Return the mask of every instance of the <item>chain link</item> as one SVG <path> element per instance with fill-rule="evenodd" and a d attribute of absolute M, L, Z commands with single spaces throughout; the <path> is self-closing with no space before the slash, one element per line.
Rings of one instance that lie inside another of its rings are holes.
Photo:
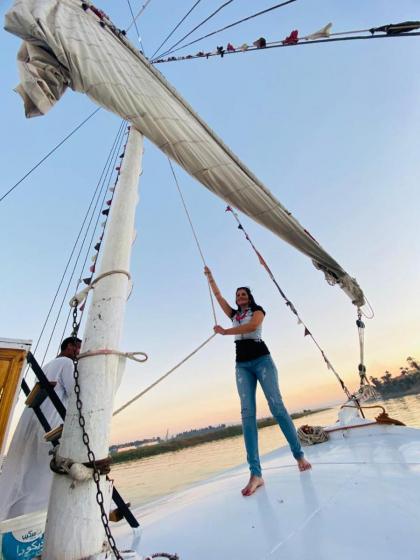
<path fill-rule="evenodd" d="M 82 410 L 83 404 L 80 395 L 81 391 L 79 383 L 78 361 L 77 357 L 73 360 L 74 366 L 74 391 L 76 395 L 76 406 L 78 413 L 78 419 L 82 432 L 82 439 L 87 451 L 88 458 L 92 465 L 93 473 L 93 479 L 96 485 L 96 500 L 99 506 L 101 514 L 101 519 L 109 545 L 117 560 L 123 560 L 110 529 L 108 517 L 104 507 L 104 497 L 100 487 L 100 473 L 96 463 L 95 455 L 90 446 L 90 440 L 85 428 L 85 419 Z M 72 337 L 76 338 L 78 333 L 79 327 L 77 312 L 77 305 L 73 309 Z"/>

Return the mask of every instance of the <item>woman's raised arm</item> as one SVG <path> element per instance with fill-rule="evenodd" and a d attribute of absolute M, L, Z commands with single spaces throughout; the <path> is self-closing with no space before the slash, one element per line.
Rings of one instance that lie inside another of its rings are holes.
<path fill-rule="evenodd" d="M 204 273 L 208 279 L 211 289 L 215 297 L 224 313 L 230 318 L 231 318 L 234 310 L 232 308 L 228 303 L 223 297 L 214 279 L 210 269 L 205 265 Z"/>

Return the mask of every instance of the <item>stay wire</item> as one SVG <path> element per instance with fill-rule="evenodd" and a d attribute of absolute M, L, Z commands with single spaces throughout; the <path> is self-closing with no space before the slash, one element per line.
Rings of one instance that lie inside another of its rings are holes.
<path fill-rule="evenodd" d="M 179 194 L 187 217 L 195 240 L 200 256 L 204 266 L 207 266 L 206 263 L 203 252 L 202 250 L 193 224 L 184 198 L 176 175 L 171 161 L 168 157 L 168 160 L 175 183 Z M 208 280 L 208 286 L 209 294 L 212 310 L 215 325 L 217 325 L 217 319 L 214 302 L 213 296 L 210 285 Z"/>
<path fill-rule="evenodd" d="M 133 12 L 130 0 L 127 0 L 127 1 L 132 18 L 132 23 L 134 24 L 137 34 L 140 45 L 143 53 L 145 52 L 140 34 L 139 29 L 137 25 L 136 19 Z"/>
<path fill-rule="evenodd" d="M 164 40 L 155 51 L 151 57 L 151 59 L 153 59 L 163 46 L 173 34 L 187 18 L 201 1 L 202 0 L 197 0 L 194 4 L 178 23 L 167 36 Z"/>
<path fill-rule="evenodd" d="M 75 241 L 58 286 L 51 303 L 39 335 L 38 336 L 33 353 L 35 354 L 38 348 L 47 325 L 65 277 L 78 243 L 91 208 L 96 196 L 99 197 L 98 190 L 106 164 L 104 165 L 100 179 L 99 179 L 91 199 L 90 203 Z M 23 377 L 26 378 L 29 371 L 30 366 L 28 366 Z M 86 233 L 82 243 L 82 247 L 86 237 Z M 80 255 L 80 250 L 76 260 L 77 261 Z M 97 204 L 96 202 L 93 212 L 94 212 Z M 89 229 L 90 225 L 88 225 L 87 230 Z M 113 148 L 112 146 L 111 151 L 112 153 Z M 116 140 L 114 140 L 115 145 Z"/>
<path fill-rule="evenodd" d="M 270 12 L 274 10 L 285 6 L 298 0 L 288 0 L 261 11 L 253 14 L 226 26 L 215 31 L 205 35 L 193 41 L 174 49 L 177 45 L 192 33 L 192 32 L 187 35 L 180 40 L 161 56 L 166 56 L 193 44 L 194 44 L 204 39 L 219 33 L 242 23 L 250 20 L 259 16 Z"/>
<path fill-rule="evenodd" d="M 139 17 L 140 17 L 147 7 L 151 1 L 152 0 L 147 0 L 142 6 L 138 13 L 137 14 L 133 19 L 133 20 L 127 28 L 126 31 L 128 32 L 131 28 L 136 22 Z"/>
<path fill-rule="evenodd" d="M 59 309 L 58 309 L 55 321 L 50 332 L 50 336 L 42 359 L 41 366 L 43 365 L 51 343 L 56 331 L 57 325 L 59 321 L 63 307 L 67 299 L 67 295 L 74 278 L 75 271 L 79 262 L 80 256 L 84 248 L 87 236 L 100 199 L 101 193 L 106 185 L 103 181 L 97 196 L 97 200 L 94 208 L 92 212 L 90 220 L 81 244 L 67 283 L 66 288 L 62 297 Z M 104 192 L 103 199 L 106 197 L 106 187 Z M 110 164 L 109 156 L 108 155 L 108 169 Z M 117 138 L 120 134 L 120 129 L 117 134 Z M 102 177 L 104 177 L 104 171 L 102 171 Z M 113 148 L 115 152 L 115 141 Z M 91 250 L 90 245 L 87 251 Z M 105 168 L 107 167 L 106 163 Z"/>
<path fill-rule="evenodd" d="M 60 281 L 49 308 L 47 315 L 45 319 L 36 343 L 33 353 L 35 354 L 37 350 L 51 314 L 55 303 L 59 293 L 68 269 L 72 260 L 74 254 L 78 243 L 83 231 L 87 220 L 91 210 L 93 204 L 98 192 L 106 165 L 105 165 L 100 178 L 96 186 L 87 210 L 74 243 L 63 272 Z"/>
<path fill-rule="evenodd" d="M 219 12 L 228 5 L 234 1 L 235 0 L 229 0 L 223 4 L 212 13 L 195 27 L 174 44 L 166 51 L 160 56 L 165 56 L 173 52 L 176 52 L 172 49 L 178 45 L 185 39 L 188 37 L 199 28 L 212 18 Z M 288 0 L 291 1 L 296 1 L 294 0 Z"/>
<path fill-rule="evenodd" d="M 15 189 L 36 169 L 47 159 L 60 147 L 74 134 L 87 122 L 102 108 L 100 106 L 94 111 L 78 125 L 62 140 L 51 150 L 34 166 L 16 183 L 0 198 L 0 203 Z"/>
<path fill-rule="evenodd" d="M 125 123 L 123 120 L 119 129 L 106 165 L 106 171 L 103 175 L 102 187 L 96 203 L 95 208 L 92 214 L 89 226 L 86 231 L 82 246 L 80 248 L 78 258 L 79 258 L 82 252 L 84 244 L 88 235 L 89 230 L 99 203 L 99 207 L 102 208 L 105 202 L 112 175 L 112 170 L 117 160 L 121 148 Z M 88 242 L 84 260 L 80 269 L 80 272 L 74 294 L 76 294 L 80 285 L 82 276 L 88 259 L 101 215 L 101 212 L 98 212 L 89 242 Z M 71 307 L 68 312 L 67 316 L 60 340 L 60 345 L 64 338 L 72 311 Z M 83 311 L 80 318 L 80 323 L 83 316 Z M 102 198 L 100 198 L 102 193 Z"/>

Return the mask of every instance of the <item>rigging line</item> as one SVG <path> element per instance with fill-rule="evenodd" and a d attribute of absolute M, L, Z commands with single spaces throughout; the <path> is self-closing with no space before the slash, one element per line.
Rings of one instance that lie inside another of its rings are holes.
<path fill-rule="evenodd" d="M 205 35 L 191 42 L 181 46 L 174 50 L 171 50 L 176 46 L 189 35 L 189 34 L 181 40 L 176 44 L 171 47 L 170 52 L 166 51 L 162 56 L 165 56 L 172 53 L 184 48 L 190 45 L 194 44 L 203 39 L 212 36 L 225 30 L 231 28 L 244 22 L 259 16 L 270 12 L 274 10 L 285 6 L 296 1 L 297 0 L 287 0 L 283 2 L 261 11 L 253 14 L 226 26 L 211 33 Z"/>
<path fill-rule="evenodd" d="M 173 49 L 200 27 L 205 23 L 208 21 L 224 8 L 228 5 L 233 2 L 233 0 L 229 0 L 223 4 L 212 13 L 183 37 L 174 44 L 166 51 L 164 52 L 162 56 L 166 56 L 168 54 L 172 52 L 174 52 Z M 287 0 L 290 2 L 296 0 Z M 180 47 L 178 48 L 182 48 L 184 47 Z M 175 49 L 178 50 L 180 49 Z"/>
<path fill-rule="evenodd" d="M 138 13 L 137 14 L 133 19 L 133 20 L 127 28 L 126 31 L 128 32 L 135 23 L 140 16 L 145 10 L 151 1 L 152 0 L 147 0 L 142 6 Z"/>
<path fill-rule="evenodd" d="M 183 17 L 178 23 L 172 30 L 169 34 L 155 51 L 151 57 L 152 60 L 162 47 L 173 34 L 185 20 L 191 13 L 195 8 L 201 1 L 202 0 L 197 0 L 192 7 Z"/>
<path fill-rule="evenodd" d="M 299 315 L 294 305 L 291 301 L 285 294 L 278 283 L 268 265 L 252 241 L 242 225 L 236 212 L 228 205 L 227 211 L 230 211 L 238 224 L 238 229 L 242 230 L 247 240 L 256 254 L 261 265 L 262 265 L 277 288 L 281 296 L 284 300 L 286 304 L 292 312 L 297 318 L 299 323 L 303 325 L 305 329 L 305 336 L 310 336 L 310 337 L 319 350 L 328 369 L 330 369 L 336 377 L 347 397 L 351 399 L 352 397 L 344 382 L 331 363 L 323 350 L 304 322 Z"/>
<path fill-rule="evenodd" d="M 109 173 L 115 165 L 117 159 L 116 154 L 120 152 L 123 136 L 123 132 L 126 121 L 122 121 L 114 142 L 103 171 L 101 175 L 102 184 L 101 191 L 98 195 L 97 201 L 93 210 L 90 221 L 77 257 L 77 262 L 78 262 L 81 254 L 97 208 L 100 201 L 100 208 L 103 207 L 108 190 L 111 178 L 111 176 L 107 179 Z M 78 281 L 74 292 L 74 296 L 77 292 L 80 284 L 80 280 L 83 274 L 97 228 L 101 216 L 101 212 L 99 212 L 92 230 L 92 234 L 87 246 L 88 247 L 78 277 Z M 69 319 L 72 313 L 72 309 L 70 306 L 61 336 L 60 345 L 65 336 Z M 80 318 L 81 322 L 83 315 L 83 311 Z M 100 198 L 102 192 L 102 199 L 100 200 Z M 105 190 L 102 189 L 106 186 Z"/>
<path fill-rule="evenodd" d="M 214 333 L 209 337 L 195 349 L 189 354 L 180 362 L 159 378 L 145 389 L 139 393 L 119 408 L 113 413 L 113 417 L 117 415 L 145 394 L 162 381 L 177 369 L 202 348 L 216 336 L 216 333 Z"/>
<path fill-rule="evenodd" d="M 280 41 L 276 42 L 267 43 L 266 47 L 249 47 L 246 49 L 239 48 L 233 51 L 229 51 L 225 50 L 223 53 L 224 56 L 249 52 L 262 51 L 275 48 L 286 48 L 314 44 L 330 42 L 335 42 L 359 40 L 381 39 L 385 38 L 392 39 L 390 38 L 409 37 L 420 36 L 420 32 L 407 32 L 394 35 L 377 35 L 369 36 L 365 35 L 361 36 L 325 38 L 324 39 L 308 40 L 303 41 L 300 39 L 297 43 L 289 44 L 284 44 Z M 187 57 L 177 58 L 173 61 L 169 60 L 162 60 L 161 62 L 153 61 L 151 62 L 155 64 L 158 63 L 171 62 L 195 59 L 198 58 L 205 58 L 215 56 L 221 56 L 219 53 L 214 52 L 210 53 L 206 53 L 203 55 L 190 55 Z"/>
<path fill-rule="evenodd" d="M 92 222 L 94 214 L 98 204 L 96 203 L 94 210 L 83 240 L 78 254 L 73 267 L 70 274 L 69 280 L 67 284 L 66 289 L 62 298 L 61 303 L 59 309 L 57 313 L 56 319 L 53 325 L 47 345 L 42 359 L 41 366 L 42 366 L 44 362 L 50 346 L 53 337 L 55 333 L 58 322 L 60 318 L 63 307 L 66 300 L 69 289 L 71 284 L 73 280 L 75 271 L 78 264 L 78 260 L 83 249 L 84 243 L 88 234 L 90 225 Z M 122 125 L 121 125 L 117 136 L 121 135 Z M 105 199 L 107 190 L 105 189 L 102 202 Z M 101 193 L 99 192 L 98 197 L 98 201 Z M 102 190 L 105 183 L 103 183 L 101 191 Z M 87 249 L 90 250 L 90 247 Z"/>
<path fill-rule="evenodd" d="M 63 273 L 45 319 L 40 333 L 37 340 L 33 353 L 35 354 L 41 340 L 54 306 L 56 300 L 71 262 L 80 238 L 89 215 L 101 183 L 103 174 L 107 164 L 105 164 L 100 177 L 98 181 L 93 194 L 87 210 L 74 243 Z M 115 138 L 108 159 L 111 157 L 117 138 Z M 90 222 L 86 230 L 88 231 L 90 224 Z M 76 259 L 77 261 L 80 253 Z"/>
<path fill-rule="evenodd" d="M 33 167 L 14 185 L 0 198 L 0 203 L 20 184 L 36 169 L 51 155 L 62 145 L 74 134 L 88 121 L 102 108 L 98 107 L 74 129 L 49 152 Z"/>
<path fill-rule="evenodd" d="M 194 238 L 204 266 L 206 266 L 206 262 L 194 227 L 186 204 L 174 170 L 173 165 L 171 161 L 168 156 L 168 161 L 180 196 L 183 206 L 189 222 Z M 213 297 L 212 291 L 210 286 L 210 282 L 208 280 L 208 286 L 209 294 L 215 325 L 217 325 L 217 319 Z"/>
<path fill-rule="evenodd" d="M 127 0 L 127 1 L 132 18 L 133 21 L 132 22 L 134 25 L 137 33 L 138 39 L 139 42 L 143 53 L 145 52 L 140 34 L 139 29 L 137 25 L 136 19 L 133 12 L 130 0 Z"/>

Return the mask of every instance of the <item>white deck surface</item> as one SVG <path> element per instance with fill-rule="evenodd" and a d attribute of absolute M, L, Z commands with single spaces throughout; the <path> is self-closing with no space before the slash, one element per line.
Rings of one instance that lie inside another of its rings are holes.
<path fill-rule="evenodd" d="M 300 474 L 288 449 L 283 448 L 262 458 L 266 486 L 251 497 L 243 498 L 239 491 L 248 480 L 247 466 L 235 468 L 179 493 L 149 504 L 134 511 L 144 530 L 138 553 L 145 555 L 161 551 L 178 553 L 180 560 L 260 560 L 264 559 L 309 560 L 397 560 L 418 560 L 420 556 L 420 430 L 394 426 L 371 426 L 333 433 L 329 442 L 305 448 L 306 455 L 313 465 L 313 470 Z M 121 547 L 129 547 L 131 542 L 125 525 L 120 524 L 113 532 Z"/>

